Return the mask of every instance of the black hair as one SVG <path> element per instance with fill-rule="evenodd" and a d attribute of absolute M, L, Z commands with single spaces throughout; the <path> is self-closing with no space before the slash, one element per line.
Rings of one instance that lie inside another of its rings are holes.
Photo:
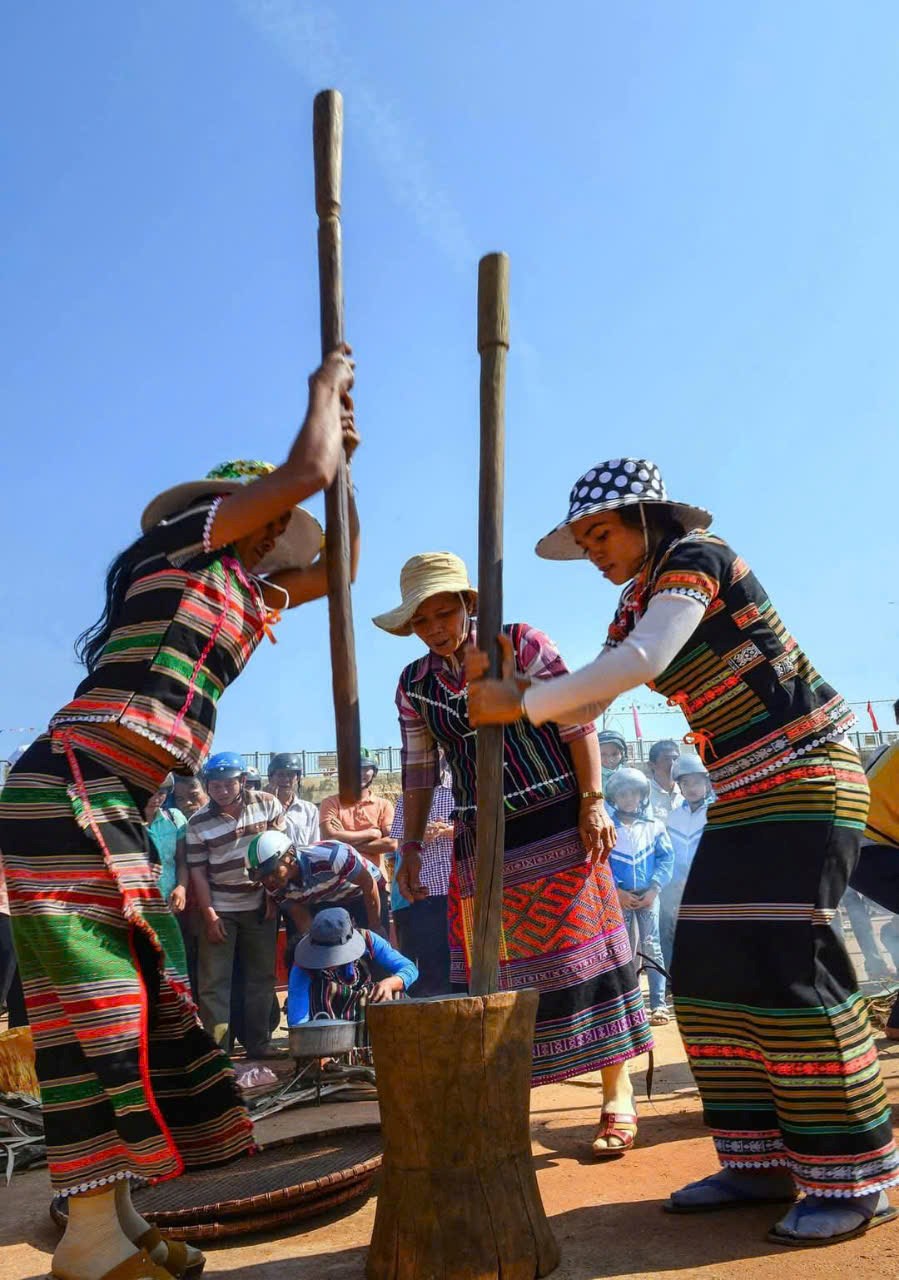
<path fill-rule="evenodd" d="M 654 554 L 661 545 L 674 538 L 683 536 L 686 530 L 682 521 L 666 505 L 650 503 L 635 503 L 620 508 L 619 513 L 623 526 L 630 528 L 643 528 L 645 524 L 649 553 Z"/>
<path fill-rule="evenodd" d="M 655 742 L 651 747 L 649 753 L 649 762 L 654 763 L 658 758 L 662 751 L 674 748 L 680 755 L 680 749 L 677 743 L 671 739 L 666 739 Z"/>
<path fill-rule="evenodd" d="M 97 620 L 77 637 L 74 648 L 77 659 L 85 666 L 89 674 L 93 673 L 115 625 L 126 595 L 134 579 L 135 572 L 151 553 L 148 546 L 157 526 L 141 536 L 115 558 L 108 568 L 105 585 L 105 603 L 103 612 Z M 202 503 L 213 494 L 202 494 L 191 498 L 189 508 Z M 178 512 L 171 512 L 164 519 L 169 520 Z"/>
<path fill-rule="evenodd" d="M 100 617 L 80 634 L 75 641 L 75 655 L 92 675 L 114 627 L 114 623 L 123 605 L 125 596 L 132 582 L 134 571 L 143 558 L 145 539 L 143 535 L 113 560 L 108 569 L 105 584 L 105 605 Z"/>

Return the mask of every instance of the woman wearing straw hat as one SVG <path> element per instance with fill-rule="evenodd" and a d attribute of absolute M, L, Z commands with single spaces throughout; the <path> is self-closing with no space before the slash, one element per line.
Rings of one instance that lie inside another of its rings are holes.
<path fill-rule="evenodd" d="M 161 1280 L 202 1269 L 203 1255 L 180 1242 L 166 1241 L 133 1210 L 128 1190 L 131 1176 L 162 1179 L 237 1156 L 252 1146 L 252 1130 L 228 1061 L 199 1024 L 190 996 L 179 927 L 159 894 L 149 860 L 144 806 L 169 771 L 195 773 L 210 748 L 220 694 L 239 674 L 281 608 L 295 606 L 325 593 L 320 527 L 295 504 L 331 483 L 341 453 L 357 444 L 350 393 L 354 375 L 348 347 L 330 354 L 310 380 L 309 411 L 284 464 L 235 463 L 157 496 L 144 511 L 141 536 L 113 562 L 107 577 L 105 612 L 78 643 L 88 673 L 71 700 L 15 766 L 0 797 L 0 839 L 8 878 L 14 935 L 36 1051 L 51 1179 L 55 1192 L 69 1197 L 69 1223 L 52 1261 L 58 1280 Z"/>
<path fill-rule="evenodd" d="M 657 466 L 644 459 L 615 459 L 591 469 L 574 484 L 566 519 L 537 544 L 537 554 L 550 559 L 589 559 L 612 584 L 626 584 L 601 655 L 577 673 L 531 685 L 516 672 L 507 642 L 503 680 L 479 682 L 470 689 L 471 722 L 512 724 L 578 721 L 625 691 L 647 682 L 683 710 L 717 793 L 688 878 L 676 933 L 672 973 L 676 1013 L 721 1163 L 722 1171 L 673 1193 L 668 1209 L 682 1214 L 803 1197 L 772 1230 L 770 1239 L 792 1245 L 830 1244 L 895 1217 L 882 1190 L 899 1182 L 899 1169 L 887 1104 L 863 1001 L 843 945 L 830 925 L 856 860 L 869 795 L 859 759 L 844 737 L 854 718 L 844 699 L 822 680 L 786 628 L 749 567 L 723 540 L 707 532 L 713 517 L 701 508 L 669 500 Z"/>
<path fill-rule="evenodd" d="M 651 1037 L 618 900 L 605 860 L 614 842 L 614 829 L 602 803 L 600 758 L 594 726 L 588 722 L 559 730 L 555 724 L 514 726 L 505 736 L 505 846 L 500 981 L 501 988 L 534 987 L 541 993 L 534 1042 L 533 1084 L 537 1085 L 600 1069 L 603 1080 L 603 1112 L 592 1150 L 598 1158 L 622 1156 L 633 1145 L 637 1118 L 626 1062 L 651 1047 Z M 477 789 L 475 738 L 468 719 L 465 652 L 473 640 L 477 596 L 462 560 L 449 552 L 413 556 L 400 572 L 401 605 L 373 621 L 394 636 L 417 635 L 429 653 L 402 670 L 397 692 L 403 750 L 404 836 L 398 880 L 401 893 L 411 902 L 428 896 L 421 882 L 421 849 L 434 790 L 440 780 L 439 747 L 450 767 L 455 803 L 454 867 L 449 892 L 451 979 L 457 987 L 467 986 L 473 920 Z M 525 623 L 503 628 L 521 668 L 538 680 L 567 671 L 550 639 Z"/>

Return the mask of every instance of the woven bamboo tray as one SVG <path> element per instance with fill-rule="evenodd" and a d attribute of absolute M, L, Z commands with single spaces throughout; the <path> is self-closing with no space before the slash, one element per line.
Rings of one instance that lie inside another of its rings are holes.
<path fill-rule="evenodd" d="M 136 1208 L 147 1221 L 184 1240 L 209 1240 L 276 1228 L 328 1211 L 367 1193 L 382 1159 L 382 1142 L 379 1124 L 371 1124 L 275 1140 L 260 1147 L 258 1153 L 226 1166 L 192 1173 L 154 1185 L 135 1188 L 132 1198 Z M 67 1202 L 59 1197 L 51 1204 L 51 1215 L 57 1224 L 64 1227 L 67 1220 Z"/>

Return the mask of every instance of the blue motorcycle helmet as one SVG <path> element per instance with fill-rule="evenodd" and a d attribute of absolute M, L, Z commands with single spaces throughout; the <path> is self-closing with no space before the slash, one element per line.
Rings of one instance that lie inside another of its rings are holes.
<path fill-rule="evenodd" d="M 247 772 L 245 763 L 241 754 L 226 751 L 217 753 L 210 757 L 203 770 L 203 776 L 206 781 L 213 780 L 223 780 L 242 776 Z"/>

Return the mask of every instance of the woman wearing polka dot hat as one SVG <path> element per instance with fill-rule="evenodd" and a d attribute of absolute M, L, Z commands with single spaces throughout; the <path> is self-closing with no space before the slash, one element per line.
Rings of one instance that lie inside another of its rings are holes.
<path fill-rule="evenodd" d="M 855 719 L 844 699 L 823 681 L 782 621 L 750 568 L 722 538 L 708 532 L 709 511 L 669 498 L 658 467 L 646 459 L 617 458 L 594 467 L 573 485 L 566 517 L 536 545 L 537 554 L 548 559 L 587 559 L 611 582 L 624 588 L 601 654 L 581 671 L 533 684 L 517 675 L 506 644 L 503 679 L 473 683 L 468 700 L 472 724 L 585 720 L 596 715 L 618 695 L 645 682 L 683 711 L 716 793 L 683 897 L 672 965 L 677 1017 L 723 1169 L 674 1193 L 666 1207 L 673 1212 L 699 1212 L 762 1202 L 799 1200 L 769 1234 L 778 1244 L 821 1245 L 848 1238 L 895 1217 L 883 1190 L 899 1182 L 899 1161 L 866 1012 L 849 959 L 830 925 L 856 860 L 868 803 L 867 785 L 857 756 L 844 736 Z"/>

